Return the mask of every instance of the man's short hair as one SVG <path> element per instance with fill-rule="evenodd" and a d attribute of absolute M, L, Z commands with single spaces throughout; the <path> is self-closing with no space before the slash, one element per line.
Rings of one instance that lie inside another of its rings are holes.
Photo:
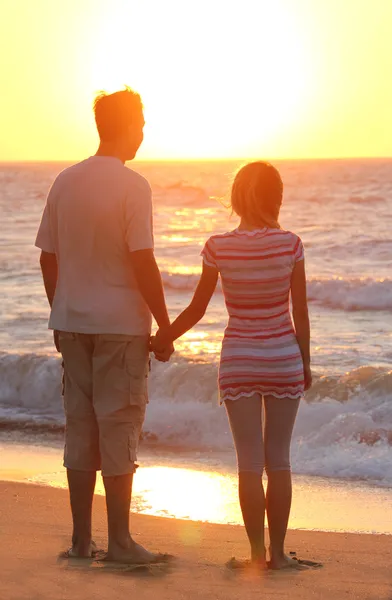
<path fill-rule="evenodd" d="M 112 141 L 124 133 L 125 129 L 135 123 L 139 124 L 143 107 L 140 95 L 127 86 L 124 90 L 109 94 L 104 92 L 100 92 L 95 99 L 94 106 L 95 121 L 101 141 Z"/>

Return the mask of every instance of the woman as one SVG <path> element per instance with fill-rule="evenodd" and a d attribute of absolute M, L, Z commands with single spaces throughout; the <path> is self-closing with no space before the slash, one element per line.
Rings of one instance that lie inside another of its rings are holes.
<path fill-rule="evenodd" d="M 290 442 L 300 399 L 311 384 L 310 355 L 309 343 L 310 339 L 303 246 L 299 237 L 292 232 L 281 230 L 278 220 L 283 194 L 283 184 L 278 171 L 267 162 L 248 163 L 237 173 L 232 188 L 231 199 L 232 209 L 240 218 L 240 226 L 227 234 L 211 236 L 202 251 L 203 267 L 201 278 L 191 303 L 170 327 L 159 331 L 152 345 L 157 352 L 192 328 L 204 315 L 220 275 L 229 318 L 222 345 L 219 378 L 220 397 L 226 408 L 235 444 L 238 464 L 240 505 L 251 549 L 251 563 L 264 568 L 279 569 L 298 565 L 296 561 L 285 555 L 284 545 L 292 498 L 290 459 Z M 270 559 L 267 564 L 264 537 L 265 511 L 268 519 L 270 544 Z M 262 481 L 264 467 L 268 476 L 267 492 L 265 496 Z M 290 294 L 292 301 L 292 321 L 289 302 Z"/>

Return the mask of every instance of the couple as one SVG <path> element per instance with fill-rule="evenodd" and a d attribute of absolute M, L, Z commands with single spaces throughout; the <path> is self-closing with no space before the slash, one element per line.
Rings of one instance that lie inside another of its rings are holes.
<path fill-rule="evenodd" d="M 62 353 L 64 368 L 64 402 L 66 417 L 64 463 L 67 473 L 73 522 L 72 546 L 68 555 L 81 558 L 95 556 L 97 549 L 92 539 L 91 515 L 97 471 L 101 469 L 105 488 L 108 523 L 108 559 L 124 563 L 146 563 L 159 561 L 163 556 L 149 552 L 131 538 L 129 523 L 133 476 L 137 467 L 137 449 L 146 411 L 150 349 L 159 361 L 168 361 L 173 351 L 173 342 L 203 317 L 220 275 L 229 317 L 222 348 L 219 378 L 220 400 L 225 404 L 236 448 L 238 462 L 240 503 L 251 550 L 251 562 L 264 569 L 267 565 L 264 538 L 265 512 L 268 519 L 270 544 L 268 567 L 278 569 L 296 565 L 283 551 L 291 503 L 290 441 L 300 399 L 311 383 L 308 319 L 303 245 L 299 237 L 280 228 L 278 218 L 284 188 L 278 171 L 268 163 L 257 162 L 246 165 L 237 174 L 232 187 L 232 209 L 240 218 L 240 227 L 226 234 L 211 236 L 202 251 L 204 270 L 190 306 L 170 325 L 160 273 L 153 254 L 152 195 L 147 180 L 123 164 L 134 158 L 142 142 L 144 122 L 142 101 L 130 88 L 95 98 L 94 111 L 100 142 L 97 154 L 61 172 L 49 193 L 36 240 L 46 293 L 51 309 L 49 327 L 54 330 L 55 347 Z M 157 335 L 150 340 L 152 315 L 159 327 Z M 265 496 L 262 481 L 264 467 L 268 475 L 268 488 Z M 294 326 L 288 309 L 291 292 Z"/>

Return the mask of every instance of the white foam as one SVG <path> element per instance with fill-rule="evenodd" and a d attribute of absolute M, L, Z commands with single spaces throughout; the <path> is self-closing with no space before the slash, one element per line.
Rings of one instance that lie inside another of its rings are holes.
<path fill-rule="evenodd" d="M 331 477 L 360 478 L 373 481 L 385 486 L 392 486 L 392 373 L 380 368 L 367 367 L 355 370 L 342 377 L 330 377 L 317 379 L 313 390 L 301 405 L 293 436 L 292 453 L 293 470 L 297 473 Z M 217 366 L 210 363 L 195 363 L 182 359 L 168 364 L 154 363 L 150 381 L 150 400 L 144 429 L 146 436 L 160 446 L 166 445 L 212 451 L 232 450 L 232 440 L 224 408 L 218 406 L 217 389 Z M 0 417 L 3 427 L 12 422 L 52 425 L 62 425 L 64 420 L 60 390 L 60 365 L 57 359 L 44 356 L 2 354 L 0 358 Z"/>
<path fill-rule="evenodd" d="M 0 419 L 7 420 L 30 421 L 40 423 L 51 423 L 60 424 L 64 423 L 60 384 L 61 378 L 60 362 L 57 358 L 33 354 L 12 354 L 2 353 L 0 357 Z"/>
<path fill-rule="evenodd" d="M 362 389 L 353 394 L 348 402 L 342 403 L 333 399 L 324 399 L 323 402 L 310 404 L 302 403 L 293 436 L 292 453 L 293 470 L 298 473 L 329 477 L 358 478 L 376 481 L 380 484 L 392 486 L 392 447 L 390 443 L 390 433 L 392 429 L 392 406 L 388 396 L 375 396 Z M 381 412 L 386 418 L 380 419 Z"/>
<path fill-rule="evenodd" d="M 316 303 L 326 307 L 351 311 L 363 310 L 376 311 L 392 311 L 392 279 L 354 278 L 337 278 L 311 278 L 308 282 L 308 302 Z M 167 290 L 182 291 L 194 290 L 199 280 L 199 275 L 195 274 L 186 275 L 177 273 L 173 274 L 165 271 L 161 274 Z"/>
<path fill-rule="evenodd" d="M 342 309 L 349 311 L 358 310 L 366 310 L 375 311 L 379 310 L 392 311 L 392 279 L 352 278 L 333 278 L 331 279 L 311 279 L 308 283 L 308 297 L 310 302 L 316 302 L 324 306 Z"/>

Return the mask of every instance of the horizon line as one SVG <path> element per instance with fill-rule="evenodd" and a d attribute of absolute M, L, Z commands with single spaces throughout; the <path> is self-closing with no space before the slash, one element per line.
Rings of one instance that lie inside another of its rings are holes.
<path fill-rule="evenodd" d="M 164 162 L 168 163 L 173 162 L 236 162 L 262 160 L 269 160 L 285 162 L 292 161 L 334 161 L 367 160 L 392 160 L 392 155 L 382 155 L 378 156 L 338 156 L 316 157 L 275 157 L 271 156 L 267 157 L 263 156 L 235 157 L 225 157 L 219 158 L 215 157 L 197 158 L 160 158 L 156 157 L 152 158 L 136 158 L 130 161 L 126 161 L 126 163 L 134 162 L 132 163 L 152 162 L 150 163 Z M 30 164 L 51 163 L 55 164 L 62 163 L 70 163 L 81 162 L 94 154 L 81 158 L 57 159 L 0 159 L 0 165 L 13 164 Z"/>

